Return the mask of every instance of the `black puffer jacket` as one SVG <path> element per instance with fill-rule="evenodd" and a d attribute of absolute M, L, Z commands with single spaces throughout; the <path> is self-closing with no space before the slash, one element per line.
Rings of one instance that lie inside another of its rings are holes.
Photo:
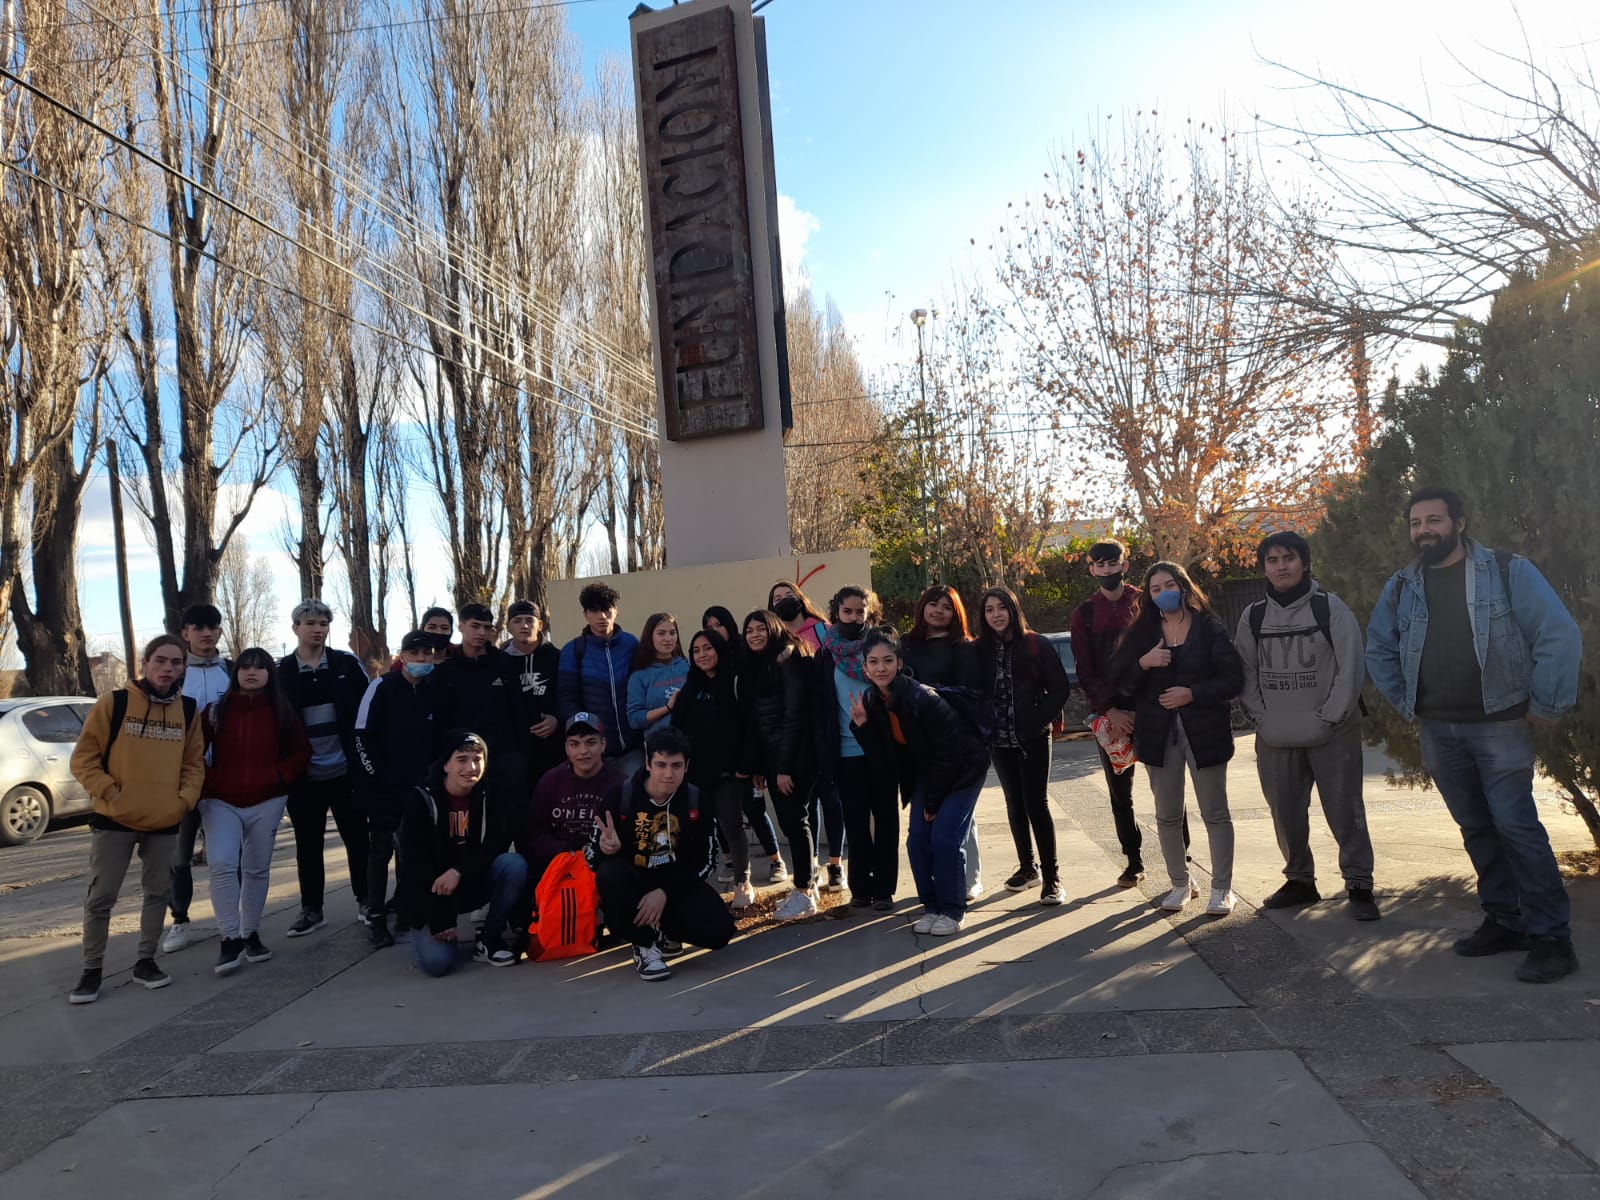
<path fill-rule="evenodd" d="M 812 731 L 811 690 L 814 679 L 814 661 L 787 646 L 775 660 L 764 656 L 746 662 L 738 680 L 738 695 L 745 722 L 745 732 L 741 754 L 743 773 L 771 778 L 781 774 L 793 777 L 810 776 L 815 771 L 815 748 Z"/>
<path fill-rule="evenodd" d="M 1063 708 L 1070 693 L 1069 677 L 1055 648 L 1045 639 L 1031 632 L 1010 644 L 1016 739 L 1022 743 L 1048 734 L 1049 728 Z M 996 642 L 991 636 L 976 642 L 976 688 L 992 698 L 995 690 L 996 666 Z"/>
<path fill-rule="evenodd" d="M 1163 765 L 1174 715 L 1180 718 L 1198 767 L 1216 766 L 1232 759 L 1234 749 L 1229 702 L 1242 692 L 1244 680 L 1243 664 L 1222 622 L 1212 614 L 1196 613 L 1190 632 L 1182 645 L 1174 649 L 1170 666 L 1146 671 L 1138 661 L 1155 643 L 1136 634 L 1123 641 L 1112 660 L 1114 683 L 1119 693 L 1133 696 L 1135 717 L 1134 740 L 1140 761 L 1157 766 Z M 1194 701 L 1180 709 L 1164 709 L 1158 701 L 1163 691 L 1172 686 L 1189 687 Z"/>
<path fill-rule="evenodd" d="M 935 687 L 949 685 L 969 687 L 987 692 L 992 690 L 992 678 L 980 682 L 977 672 L 977 644 L 971 641 L 959 642 L 950 636 L 926 639 L 907 636 L 901 641 L 901 658 L 917 681 Z"/>
<path fill-rule="evenodd" d="M 868 720 L 864 726 L 851 726 L 868 757 L 895 761 L 904 804 L 919 786 L 926 811 L 935 812 L 949 793 L 981 784 L 989 769 L 989 751 L 968 723 L 931 688 L 903 673 L 891 684 L 887 701 L 877 687 L 869 687 L 863 698 Z M 905 740 L 903 745 L 895 740 L 889 717 L 892 710 Z"/>

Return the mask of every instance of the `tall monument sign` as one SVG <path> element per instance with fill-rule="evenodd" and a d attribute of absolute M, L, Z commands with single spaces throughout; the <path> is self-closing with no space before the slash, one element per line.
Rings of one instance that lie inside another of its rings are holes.
<path fill-rule="evenodd" d="M 750 14 L 749 0 L 695 0 L 658 12 L 640 11 L 631 21 L 644 202 L 653 274 L 650 298 L 655 354 L 667 564 L 677 567 L 788 555 L 789 548 L 783 438 L 788 421 L 781 283 L 761 22 Z"/>

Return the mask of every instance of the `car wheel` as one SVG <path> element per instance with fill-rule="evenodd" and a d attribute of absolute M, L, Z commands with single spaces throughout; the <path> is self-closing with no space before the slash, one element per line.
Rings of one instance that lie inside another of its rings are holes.
<path fill-rule="evenodd" d="M 22 785 L 12 789 L 0 801 L 0 845 L 18 845 L 28 843 L 38 838 L 48 828 L 52 808 L 47 794 L 39 788 L 31 785 Z"/>

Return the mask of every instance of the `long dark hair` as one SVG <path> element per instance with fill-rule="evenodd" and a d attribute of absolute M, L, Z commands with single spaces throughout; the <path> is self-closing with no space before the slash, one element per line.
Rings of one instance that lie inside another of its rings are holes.
<path fill-rule="evenodd" d="M 1178 583 L 1184 606 L 1197 613 L 1210 614 L 1212 610 L 1205 594 L 1181 565 L 1170 561 L 1162 560 L 1152 564 L 1146 572 L 1139 597 L 1135 616 L 1118 640 L 1118 648 L 1132 641 L 1134 645 L 1148 647 L 1161 638 L 1161 609 L 1153 602 L 1151 587 L 1152 578 L 1157 573 L 1167 573 Z"/>
<path fill-rule="evenodd" d="M 693 634 L 690 640 L 688 657 L 690 666 L 680 701 L 685 697 L 692 698 L 702 690 L 710 692 L 719 699 L 732 694 L 734 677 L 738 668 L 738 659 L 731 654 L 728 642 L 712 630 L 703 629 Z M 717 656 L 716 676 L 708 676 L 694 661 L 694 650 L 696 643 L 705 640 Z"/>
<path fill-rule="evenodd" d="M 777 580 L 770 586 L 765 609 L 771 612 L 774 608 L 774 599 L 777 589 L 781 587 L 789 589 L 799 600 L 802 608 L 802 615 L 826 623 L 826 617 L 806 595 L 798 584 L 785 580 Z"/>
<path fill-rule="evenodd" d="M 242 692 L 238 679 L 241 669 L 264 668 L 268 674 L 264 692 L 273 713 L 280 748 L 290 743 L 303 728 L 300 718 L 289 698 L 279 686 L 275 660 L 268 651 L 259 647 L 251 647 L 244 650 L 233 663 L 228 688 L 218 702 L 212 723 L 215 733 L 220 734 L 231 699 Z"/>
<path fill-rule="evenodd" d="M 903 640 L 928 641 L 930 633 L 923 614 L 927 605 L 935 599 L 946 598 L 951 605 L 954 613 L 950 633 L 951 640 L 958 643 L 964 643 L 972 640 L 965 608 L 960 596 L 953 587 L 945 584 L 934 584 L 925 589 L 916 602 L 912 627 L 904 636 Z"/>
<path fill-rule="evenodd" d="M 810 650 L 808 645 L 794 637 L 773 611 L 764 609 L 751 611 L 740 626 L 740 636 L 743 641 L 745 631 L 752 623 L 759 623 L 765 628 L 768 636 L 767 644 L 761 652 L 753 652 L 745 642 L 744 653 L 746 664 L 752 667 L 769 665 L 775 662 L 786 647 L 792 649 L 796 655 L 809 656 Z"/>
<path fill-rule="evenodd" d="M 1007 641 L 1019 642 L 1032 632 L 1028 625 L 1017 597 L 1008 587 L 996 586 L 985 590 L 979 598 L 977 609 L 978 615 L 978 640 L 990 646 L 999 641 L 998 636 L 989 624 L 984 613 L 990 598 L 999 599 L 1008 611 L 1010 618 Z"/>
<path fill-rule="evenodd" d="M 653 634 L 660 625 L 670 623 L 678 636 L 678 641 L 672 658 L 683 658 L 684 654 L 681 632 L 676 619 L 671 613 L 657 612 L 648 617 L 639 636 L 639 642 L 631 666 L 631 670 L 638 671 L 657 664 L 656 652 L 653 642 Z"/>

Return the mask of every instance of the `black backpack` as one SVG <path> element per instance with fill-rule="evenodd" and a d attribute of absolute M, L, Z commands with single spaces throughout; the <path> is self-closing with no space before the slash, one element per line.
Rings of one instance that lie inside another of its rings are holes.
<path fill-rule="evenodd" d="M 1252 604 L 1247 611 L 1248 622 L 1252 637 L 1258 643 L 1264 638 L 1299 636 L 1305 631 L 1301 629 L 1286 629 L 1263 632 L 1263 626 L 1268 599 L 1262 599 Z M 1333 643 L 1331 632 L 1331 606 L 1327 593 L 1319 590 L 1310 596 L 1310 606 L 1315 626 L 1332 647 Z M 1363 697 L 1358 697 L 1358 708 L 1361 716 L 1368 716 L 1368 710 Z"/>
<path fill-rule="evenodd" d="M 109 771 L 109 762 L 110 754 L 125 721 L 128 708 L 129 694 L 125 688 L 119 688 L 113 694 L 113 701 L 109 732 L 102 752 L 101 761 L 102 769 Z M 195 718 L 196 712 L 196 700 L 185 695 L 180 697 L 184 713 L 186 730 Z"/>

